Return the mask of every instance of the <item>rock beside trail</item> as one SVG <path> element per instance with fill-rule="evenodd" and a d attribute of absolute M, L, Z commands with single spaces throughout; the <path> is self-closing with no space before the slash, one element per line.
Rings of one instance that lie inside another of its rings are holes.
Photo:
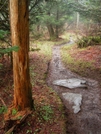
<path fill-rule="evenodd" d="M 81 109 L 80 108 L 82 100 L 82 95 L 81 94 L 73 93 L 62 93 L 63 98 L 67 101 L 70 103 L 68 104 L 71 104 L 75 114 L 79 112 Z"/>
<path fill-rule="evenodd" d="M 62 79 L 53 81 L 53 84 L 56 85 L 66 87 L 72 89 L 72 88 L 83 87 L 87 87 L 86 81 L 81 79 L 73 78 L 69 79 Z"/>

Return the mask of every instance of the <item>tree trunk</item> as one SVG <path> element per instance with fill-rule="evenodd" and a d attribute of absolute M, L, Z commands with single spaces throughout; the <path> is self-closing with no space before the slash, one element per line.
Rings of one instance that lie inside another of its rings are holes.
<path fill-rule="evenodd" d="M 59 28 L 60 27 L 56 26 L 56 34 L 55 32 L 57 40 L 59 37 L 59 30 L 58 32 Z"/>
<path fill-rule="evenodd" d="M 29 71 L 29 59 L 28 55 L 29 47 L 29 21 L 28 23 L 29 18 L 28 7 L 29 3 L 28 1 L 30 0 L 10 0 L 10 19 L 11 29 L 12 45 L 15 46 L 19 46 L 19 51 L 17 52 L 13 52 L 13 66 L 14 84 L 14 106 L 19 110 L 24 110 L 25 108 L 29 108 L 31 109 L 33 105 L 32 100 L 32 96 L 31 87 Z"/>
<path fill-rule="evenodd" d="M 39 34 L 40 30 L 40 25 L 37 25 L 37 31 Z"/>
<path fill-rule="evenodd" d="M 47 26 L 50 37 L 51 40 L 55 38 L 55 34 L 54 31 L 52 24 L 49 24 L 49 22 L 47 22 Z M 47 12 L 47 15 L 50 16 L 50 12 L 51 11 Z"/>
<path fill-rule="evenodd" d="M 51 24 L 47 25 L 47 26 L 50 37 L 50 39 L 54 39 L 55 37 L 54 29 L 53 28 Z"/>
<path fill-rule="evenodd" d="M 79 27 L 79 21 L 80 15 L 77 11 L 77 18 L 76 22 L 77 20 L 76 25 L 77 30 Z"/>
<path fill-rule="evenodd" d="M 56 22 L 59 22 L 59 3 L 57 1 L 56 6 Z M 55 29 L 55 36 L 57 40 L 59 37 L 59 24 L 56 24 Z"/>
<path fill-rule="evenodd" d="M 59 27 L 60 26 L 56 25 L 56 31 L 55 32 L 56 38 L 59 38 Z M 56 16 L 56 20 L 58 23 L 59 19 L 59 14 L 58 3 L 57 5 L 57 9 L 56 13 L 57 11 Z"/>

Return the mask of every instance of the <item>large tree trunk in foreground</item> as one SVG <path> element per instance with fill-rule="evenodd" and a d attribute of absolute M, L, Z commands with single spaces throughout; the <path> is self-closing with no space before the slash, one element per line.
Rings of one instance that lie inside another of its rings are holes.
<path fill-rule="evenodd" d="M 14 87 L 14 106 L 19 110 L 24 110 L 25 108 L 29 108 L 31 109 L 33 104 L 32 103 L 32 97 L 31 88 L 29 72 L 29 59 L 28 55 L 29 47 L 29 32 L 28 13 L 28 7 L 29 3 L 28 0 L 10 0 L 10 13 L 11 29 L 12 45 L 15 46 L 19 46 L 19 51 L 17 52 L 13 52 L 13 63 Z"/>

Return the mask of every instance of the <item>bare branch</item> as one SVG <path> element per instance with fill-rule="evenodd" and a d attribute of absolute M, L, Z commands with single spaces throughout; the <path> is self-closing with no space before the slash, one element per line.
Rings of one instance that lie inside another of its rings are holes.
<path fill-rule="evenodd" d="M 5 5 L 7 1 L 8 0 L 5 0 L 2 6 L 1 6 L 0 10 L 1 12 L 1 8 L 2 10 Z"/>
<path fill-rule="evenodd" d="M 33 8 L 37 5 L 39 5 L 37 4 L 41 1 L 40 0 L 36 0 L 35 2 L 31 7 L 29 11 L 30 12 L 31 12 Z"/>
<path fill-rule="evenodd" d="M 3 99 L 0 97 L 0 99 L 4 106 L 6 107 L 6 105 Z"/>

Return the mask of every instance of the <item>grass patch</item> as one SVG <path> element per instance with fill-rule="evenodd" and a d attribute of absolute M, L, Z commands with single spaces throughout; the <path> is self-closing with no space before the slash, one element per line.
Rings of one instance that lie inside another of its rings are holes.
<path fill-rule="evenodd" d="M 33 49 L 40 52 L 41 53 L 46 56 L 50 59 L 51 59 L 52 53 L 52 47 L 56 45 L 59 45 L 67 43 L 69 41 L 66 39 L 60 39 L 53 42 L 54 41 L 37 41 L 31 42 L 30 49 L 32 52 L 33 50 Z"/>
<path fill-rule="evenodd" d="M 71 33 L 65 32 L 64 33 L 61 37 L 66 40 L 70 40 L 70 36 L 71 38 L 72 36 L 73 40 L 77 40 L 77 37 L 75 33 L 73 33 L 69 32 Z"/>
<path fill-rule="evenodd" d="M 50 105 L 45 105 L 41 107 L 40 110 L 40 117 L 46 121 L 52 120 L 51 119 L 52 117 L 54 112 L 53 111 Z"/>
<path fill-rule="evenodd" d="M 71 53 L 71 52 L 74 48 L 74 46 L 72 45 L 70 46 L 63 46 L 61 50 L 62 60 L 67 67 L 72 71 L 73 71 L 82 75 L 84 75 L 84 74 L 87 70 L 87 69 L 91 68 L 89 69 L 94 69 L 93 62 L 94 61 L 85 61 L 81 59 L 74 59 L 76 58 L 72 56 Z"/>
<path fill-rule="evenodd" d="M 7 112 L 7 107 L 3 106 L 1 106 L 0 109 L 0 114 L 2 114 L 6 112 Z"/>

